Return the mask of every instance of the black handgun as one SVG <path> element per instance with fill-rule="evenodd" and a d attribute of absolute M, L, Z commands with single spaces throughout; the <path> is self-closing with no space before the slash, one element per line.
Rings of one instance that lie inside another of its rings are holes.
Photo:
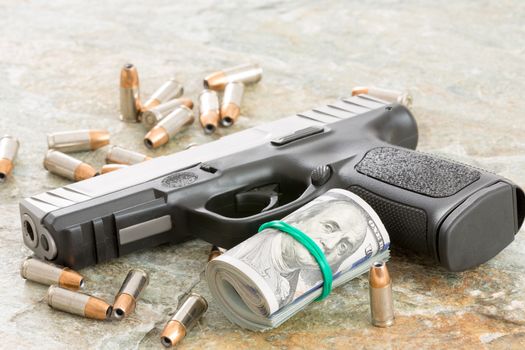
<path fill-rule="evenodd" d="M 474 267 L 492 258 L 511 242 L 523 221 L 525 213 L 525 197 L 523 191 L 509 180 L 487 171 L 414 151 L 418 138 L 416 121 L 408 109 L 398 104 L 390 104 L 367 95 L 359 95 L 286 118 L 239 132 L 216 141 L 43 193 L 21 200 L 20 207 L 24 242 L 39 256 L 59 264 L 77 268 L 106 261 L 134 251 L 168 243 L 175 243 L 197 237 L 221 247 L 230 248 L 254 234 L 262 223 L 283 217 L 332 188 L 345 188 L 359 195 L 375 209 L 390 234 L 393 246 L 400 246 L 431 257 L 448 270 L 460 271 Z"/>

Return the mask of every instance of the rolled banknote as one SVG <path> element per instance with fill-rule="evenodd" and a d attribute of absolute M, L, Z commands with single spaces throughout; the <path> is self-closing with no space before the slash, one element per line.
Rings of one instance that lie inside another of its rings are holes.
<path fill-rule="evenodd" d="M 244 328 L 259 331 L 277 327 L 317 298 L 322 293 L 323 279 L 318 263 L 304 246 L 286 233 L 270 228 L 260 232 L 209 262 L 206 269 L 206 279 L 213 297 L 229 320 Z M 332 270 L 334 288 L 368 271 L 373 261 L 388 259 L 390 242 L 386 229 L 373 209 L 357 195 L 342 189 L 332 189 L 283 219 L 287 223 L 297 228 L 307 235 L 321 248 Z"/>

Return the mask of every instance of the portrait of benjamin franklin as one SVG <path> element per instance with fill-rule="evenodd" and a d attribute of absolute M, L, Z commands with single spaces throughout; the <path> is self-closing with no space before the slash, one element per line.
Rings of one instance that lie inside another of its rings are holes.
<path fill-rule="evenodd" d="M 308 235 L 323 251 L 333 273 L 337 272 L 339 266 L 359 248 L 365 239 L 368 227 L 366 212 L 347 197 L 338 193 L 329 193 L 329 199 L 289 215 L 285 221 Z M 236 251 L 234 255 L 255 269 L 267 282 L 272 289 L 281 307 L 292 301 L 300 279 L 303 285 L 313 286 L 323 279 L 317 262 L 305 248 L 293 238 L 286 234 L 263 234 L 252 241 L 257 244 L 241 251 Z"/>

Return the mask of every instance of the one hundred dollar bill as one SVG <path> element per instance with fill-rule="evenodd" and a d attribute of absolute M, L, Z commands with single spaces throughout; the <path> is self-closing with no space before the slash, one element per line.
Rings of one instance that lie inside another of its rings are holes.
<path fill-rule="evenodd" d="M 230 320 L 242 327 L 253 330 L 264 330 L 276 327 L 288 319 L 318 297 L 322 293 L 323 279 L 318 263 L 304 246 L 286 233 L 273 229 L 265 229 L 216 258 L 209 263 L 206 270 L 206 279 L 213 297 Z M 384 226 L 375 212 L 366 202 L 356 195 L 348 191 L 340 189 L 332 189 L 283 219 L 287 223 L 299 229 L 311 238 L 322 250 L 331 268 L 334 288 L 368 271 L 370 265 L 377 260 L 387 260 L 389 256 L 390 239 Z"/>

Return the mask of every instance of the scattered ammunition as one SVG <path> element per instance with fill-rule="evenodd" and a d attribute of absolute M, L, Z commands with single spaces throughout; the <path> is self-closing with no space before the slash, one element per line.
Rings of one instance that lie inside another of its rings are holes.
<path fill-rule="evenodd" d="M 385 262 L 374 262 L 370 269 L 369 276 L 370 303 L 371 313 L 371 321 L 374 326 L 381 327 L 388 327 L 393 325 L 394 321 L 394 315 L 391 279 L 387 268 Z"/>
<path fill-rule="evenodd" d="M 112 146 L 108 151 L 106 158 L 106 163 L 115 163 L 120 164 L 131 165 L 143 162 L 152 159 L 152 158 L 143 154 L 133 151 L 127 150 L 123 148 L 116 146 Z"/>
<path fill-rule="evenodd" d="M 55 309 L 93 319 L 104 320 L 108 319 L 112 311 L 112 307 L 108 303 L 101 299 L 85 294 L 58 287 L 53 285 L 49 287 L 47 294 L 47 301 L 49 306 Z"/>
<path fill-rule="evenodd" d="M 239 82 L 233 82 L 227 84 L 225 90 L 222 102 L 221 111 L 221 125 L 225 127 L 231 126 L 238 118 L 240 114 L 240 109 L 242 98 L 244 91 L 244 84 Z"/>
<path fill-rule="evenodd" d="M 147 286 L 149 282 L 148 274 L 142 270 L 136 269 L 130 270 L 123 283 L 115 299 L 113 307 L 113 317 L 118 320 L 120 320 L 133 312 L 137 301 L 141 293 Z"/>
<path fill-rule="evenodd" d="M 44 160 L 44 168 L 50 172 L 63 177 L 76 181 L 84 180 L 92 177 L 98 175 L 95 169 L 90 165 L 61 152 L 49 149 Z"/>
<path fill-rule="evenodd" d="M 142 123 L 149 129 L 150 129 L 160 121 L 164 118 L 176 108 L 183 105 L 191 109 L 193 108 L 193 103 L 191 99 L 187 98 L 181 98 L 177 99 L 174 99 L 167 102 L 161 104 L 143 112 L 141 116 Z"/>
<path fill-rule="evenodd" d="M 109 132 L 105 130 L 79 130 L 75 131 L 70 131 L 53 133 L 48 135 L 48 148 L 63 152 L 72 152 L 94 150 L 106 145 L 109 144 Z"/>
<path fill-rule="evenodd" d="M 185 300 L 182 305 L 164 328 L 161 334 L 161 344 L 168 348 L 177 345 L 195 325 L 207 310 L 208 306 L 207 301 L 201 296 L 192 292 Z"/>
<path fill-rule="evenodd" d="M 184 91 L 183 87 L 179 82 L 172 78 L 155 91 L 142 107 L 142 111 L 144 111 L 178 97 L 182 96 Z"/>
<path fill-rule="evenodd" d="M 61 287 L 73 290 L 77 290 L 84 287 L 84 279 L 82 275 L 68 268 L 59 266 L 36 259 L 37 258 L 28 257 L 23 262 L 21 266 L 21 277 L 25 279 L 46 285 L 57 285 Z"/>
<path fill-rule="evenodd" d="M 0 138 L 0 183 L 4 182 L 6 178 L 11 172 L 14 166 L 13 162 L 16 156 L 19 146 L 19 141 L 14 137 L 7 135 Z"/>
<path fill-rule="evenodd" d="M 262 79 L 262 68 L 257 64 L 244 64 L 239 66 L 234 67 L 215 72 L 205 77 L 203 84 L 206 89 L 221 90 L 230 82 L 240 82 L 246 84 L 256 83 Z"/>
<path fill-rule="evenodd" d="M 120 77 L 120 119 L 126 122 L 138 122 L 140 106 L 139 79 L 136 67 L 132 64 L 128 63 L 122 67 Z"/>
<path fill-rule="evenodd" d="M 222 252 L 218 246 L 213 245 L 210 251 L 208 258 L 208 262 L 221 255 L 222 255 Z"/>
<path fill-rule="evenodd" d="M 148 148 L 157 148 L 167 143 L 171 137 L 178 133 L 183 127 L 190 125 L 194 122 L 194 119 L 192 110 L 182 105 L 176 109 L 163 119 L 145 135 L 144 142 Z"/>
<path fill-rule="evenodd" d="M 128 167 L 128 165 L 124 164 L 107 164 L 103 165 L 100 172 L 101 174 L 105 174 L 110 172 L 122 169 Z"/>
<path fill-rule="evenodd" d="M 412 96 L 407 92 L 402 92 L 394 90 L 391 90 L 374 87 L 357 87 L 352 90 L 352 96 L 363 94 L 369 95 L 376 98 L 383 100 L 390 103 L 396 102 L 406 106 L 410 107 L 412 103 Z"/>
<path fill-rule="evenodd" d="M 219 103 L 217 93 L 214 91 L 205 89 L 207 90 L 203 90 L 199 96 L 199 108 L 200 122 L 206 134 L 210 134 L 214 132 L 218 125 L 220 117 L 219 114 Z"/>

